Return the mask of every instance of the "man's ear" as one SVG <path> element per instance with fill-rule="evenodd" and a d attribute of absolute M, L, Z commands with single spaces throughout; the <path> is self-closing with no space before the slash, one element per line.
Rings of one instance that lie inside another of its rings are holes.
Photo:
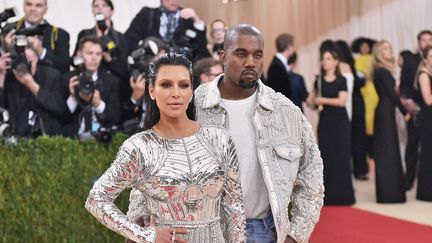
<path fill-rule="evenodd" d="M 200 78 L 200 83 L 202 83 L 200 84 L 205 83 L 209 81 L 208 79 L 208 76 L 204 73 L 202 73 L 199 78 Z"/>
<path fill-rule="evenodd" d="M 226 52 L 225 50 L 221 50 L 220 54 L 220 58 L 224 69 L 226 66 Z"/>

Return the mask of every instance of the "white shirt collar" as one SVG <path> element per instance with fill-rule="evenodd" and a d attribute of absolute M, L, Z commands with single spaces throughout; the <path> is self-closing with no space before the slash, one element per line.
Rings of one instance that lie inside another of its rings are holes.
<path fill-rule="evenodd" d="M 290 71 L 290 67 L 289 67 L 287 58 L 281 53 L 277 52 L 279 53 L 276 53 L 276 57 L 283 63 L 285 67 L 288 72 Z"/>

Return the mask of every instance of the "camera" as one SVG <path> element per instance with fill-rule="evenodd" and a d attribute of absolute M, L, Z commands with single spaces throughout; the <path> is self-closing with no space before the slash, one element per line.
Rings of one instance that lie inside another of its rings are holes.
<path fill-rule="evenodd" d="M 4 144 L 16 144 L 17 142 L 17 140 L 15 136 L 14 137 L 14 132 L 12 128 L 9 124 L 9 114 L 7 110 L 3 108 L 0 107 L 0 139 L 4 139 L 2 140 L 6 143 Z"/>
<path fill-rule="evenodd" d="M 4 10 L 4 11 L 0 13 L 0 23 L 6 22 L 9 18 L 15 17 L 17 15 L 17 11 L 15 7 L 11 8 L 8 8 Z"/>
<path fill-rule="evenodd" d="M 105 126 L 100 126 L 97 132 L 93 132 L 92 134 L 94 138 L 98 141 L 106 144 L 111 143 L 112 140 L 114 135 L 118 128 L 117 126 L 111 126 L 113 127 Z"/>
<path fill-rule="evenodd" d="M 131 75 L 134 79 L 140 75 L 146 76 L 148 71 L 148 65 L 153 58 L 158 54 L 160 48 L 158 44 L 159 40 L 155 38 L 150 37 L 142 40 L 138 43 L 138 48 L 132 52 L 128 58 L 128 62 Z"/>
<path fill-rule="evenodd" d="M 31 36 L 43 36 L 44 34 L 43 26 L 41 25 L 37 25 L 37 26 L 29 28 L 24 28 L 18 29 L 15 33 L 16 36 L 26 36 L 24 37 Z"/>
<path fill-rule="evenodd" d="M 21 35 L 17 35 L 19 36 L 16 36 L 16 40 L 14 48 L 14 50 L 12 50 L 10 54 L 11 62 L 11 67 L 18 72 L 23 73 L 30 73 L 31 67 L 31 66 L 26 57 L 25 50 L 27 43 L 26 37 Z"/>
<path fill-rule="evenodd" d="M 87 70 L 82 72 L 78 75 L 79 82 L 75 87 L 75 96 L 79 98 L 79 94 L 86 95 L 86 96 L 91 95 L 95 92 L 96 89 L 101 90 L 102 88 L 102 80 L 99 79 L 95 81 L 93 79 L 93 72 Z"/>
<path fill-rule="evenodd" d="M 105 16 L 101 13 L 99 13 L 95 15 L 96 24 L 98 29 L 103 33 L 103 35 L 100 39 L 101 43 L 102 41 L 103 51 L 106 52 L 112 52 L 115 50 L 116 46 L 116 45 L 115 41 L 110 38 L 109 36 L 104 34 L 105 32 L 108 28 L 105 21 Z"/>
<path fill-rule="evenodd" d="M 185 31 L 185 35 L 173 40 L 169 43 L 169 52 L 173 52 L 184 56 L 190 60 L 192 60 L 197 47 L 192 44 L 192 39 L 195 39 L 197 35 L 195 31 L 189 29 Z"/>

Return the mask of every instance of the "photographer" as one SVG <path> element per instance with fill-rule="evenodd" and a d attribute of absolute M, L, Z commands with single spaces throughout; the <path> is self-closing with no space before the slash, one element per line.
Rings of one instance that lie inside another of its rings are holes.
<path fill-rule="evenodd" d="M 210 56 L 207 49 L 206 30 L 204 20 L 203 22 L 192 8 L 182 8 L 179 6 L 180 0 L 161 0 L 161 7 L 157 8 L 152 8 L 144 7 L 134 18 L 125 34 L 129 42 L 129 46 L 131 50 L 136 49 L 138 42 L 143 39 L 152 36 L 160 38 L 169 46 L 171 51 L 186 55 L 191 60 L 195 61 L 202 58 Z"/>
<path fill-rule="evenodd" d="M 97 135 L 101 129 L 110 129 L 114 126 L 118 125 L 120 109 L 118 89 L 119 85 L 119 79 L 112 74 L 106 71 L 100 70 L 103 46 L 100 40 L 97 36 L 87 36 L 80 39 L 77 55 L 83 59 L 83 63 L 81 67 L 64 75 L 62 79 L 64 93 L 63 94 L 64 102 L 67 106 L 68 113 L 64 119 L 63 134 L 69 137 L 78 137 L 85 140 Z"/>
<path fill-rule="evenodd" d="M 114 7 L 111 0 L 92 0 L 92 12 L 95 17 L 96 25 L 92 28 L 83 30 L 79 32 L 75 49 L 73 56 L 77 55 L 79 40 L 85 36 L 94 35 L 98 36 L 101 40 L 104 46 L 102 55 L 103 57 L 101 64 L 101 70 L 108 70 L 110 71 L 122 80 L 126 80 L 128 78 L 127 67 L 127 63 L 128 47 L 126 38 L 119 32 L 113 28 L 113 23 L 111 19 L 113 15 Z"/>
<path fill-rule="evenodd" d="M 6 30 L 10 30 L 6 36 L 5 41 L 6 46 L 10 48 L 13 47 L 16 35 L 27 35 L 27 41 L 32 44 L 37 54 L 40 63 L 49 66 L 53 67 L 63 73 L 69 70 L 69 34 L 62 29 L 51 25 L 44 18 L 48 8 L 47 5 L 47 0 L 24 0 L 24 5 L 23 7 L 25 16 L 20 20 L 5 27 Z M 37 36 L 28 36 L 27 32 L 31 29 L 35 29 L 36 28 L 44 33 L 42 39 Z"/>
<path fill-rule="evenodd" d="M 128 134 L 133 134 L 139 129 L 139 125 L 143 120 L 145 112 L 144 93 L 147 87 L 145 79 L 148 73 L 148 65 L 154 57 L 166 53 L 168 48 L 163 41 L 155 37 L 149 37 L 139 42 L 139 47 L 131 53 L 130 58 L 134 61 L 130 65 L 130 71 L 128 99 L 122 102 L 122 131 Z"/>
<path fill-rule="evenodd" d="M 17 52 L 11 59 L 11 54 L 6 53 L 0 59 L 0 80 L 4 80 L 4 88 L 0 88 L 0 93 L 4 92 L 4 98 L 2 103 L 0 100 L 0 106 L 6 108 L 9 112 L 10 117 L 9 122 L 16 135 L 23 137 L 36 137 L 42 135 L 56 135 L 60 134 L 60 124 L 59 120 L 65 111 L 62 104 L 61 94 L 60 73 L 56 69 L 38 64 L 38 57 L 36 51 L 32 45 L 29 43 L 24 47 L 23 52 Z"/>
<path fill-rule="evenodd" d="M 4 91 L 6 75 L 8 68 L 9 70 L 11 66 L 10 65 L 11 62 L 10 55 L 7 53 L 0 56 L 0 107 L 5 107 L 6 104 Z"/>

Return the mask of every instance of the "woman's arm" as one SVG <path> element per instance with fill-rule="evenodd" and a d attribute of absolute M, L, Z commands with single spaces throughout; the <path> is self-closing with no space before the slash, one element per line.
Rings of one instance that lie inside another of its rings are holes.
<path fill-rule="evenodd" d="M 339 107 L 345 107 L 347 99 L 348 92 L 346 91 L 339 91 L 338 96 L 337 98 L 318 97 L 315 99 L 315 103 L 318 105 L 323 105 Z"/>
<path fill-rule="evenodd" d="M 421 93 L 424 101 L 427 106 L 432 106 L 432 97 L 431 82 L 430 77 L 425 73 L 421 73 L 419 77 L 419 84 Z"/>
<path fill-rule="evenodd" d="M 227 242 L 246 242 L 246 219 L 244 210 L 243 197 L 240 183 L 239 168 L 239 164 L 233 141 L 229 138 L 224 157 L 227 166 L 226 177 L 226 183 L 223 190 L 221 205 L 221 216 L 222 222 L 225 227 L 223 230 L 227 238 Z"/>
<path fill-rule="evenodd" d="M 156 238 L 156 229 L 151 227 L 142 227 L 130 219 L 118 209 L 114 202 L 117 197 L 125 188 L 133 186 L 143 173 L 137 150 L 133 144 L 129 140 L 125 141 L 112 164 L 96 182 L 90 192 L 85 205 L 86 209 L 103 224 L 110 229 L 124 236 L 137 242 L 144 242 L 142 241 L 154 242 Z"/>

